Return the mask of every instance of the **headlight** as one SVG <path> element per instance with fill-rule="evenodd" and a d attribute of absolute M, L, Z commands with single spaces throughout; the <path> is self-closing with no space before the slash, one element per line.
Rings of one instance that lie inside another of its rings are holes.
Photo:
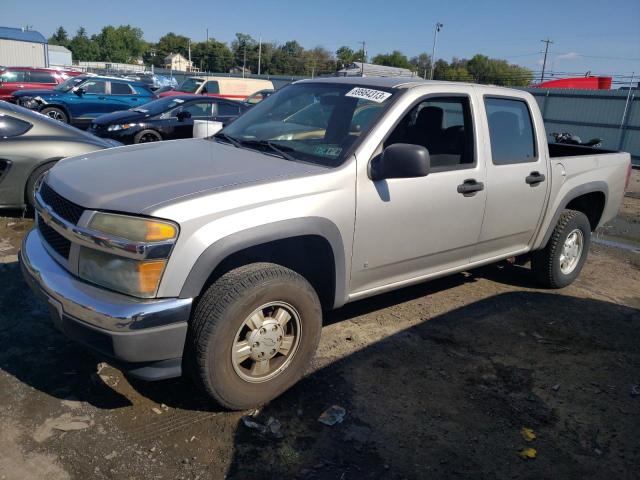
<path fill-rule="evenodd" d="M 177 235 L 177 227 L 173 224 L 168 222 L 144 218 L 97 212 L 99 213 L 95 213 L 89 224 L 89 228 L 108 234 L 136 242 L 150 242 L 167 241 L 175 239 Z"/>
<path fill-rule="evenodd" d="M 128 123 L 126 124 L 109 125 L 106 131 L 115 131 L 124 130 L 137 126 L 137 124 L 135 123 Z"/>
<path fill-rule="evenodd" d="M 31 97 L 23 97 L 19 99 L 18 104 L 26 108 L 33 108 L 37 106 L 38 102 L 35 98 Z"/>
<path fill-rule="evenodd" d="M 166 264 L 166 258 L 138 260 L 121 256 L 116 253 L 110 253 L 85 247 L 81 247 L 79 255 L 79 276 L 88 281 L 104 287 L 130 295 L 139 297 L 148 298 L 155 296 Z M 177 238 L 178 228 L 173 224 L 158 220 L 103 213 L 96 213 L 88 225 L 92 230 L 132 242 L 154 244 L 171 244 Z"/>

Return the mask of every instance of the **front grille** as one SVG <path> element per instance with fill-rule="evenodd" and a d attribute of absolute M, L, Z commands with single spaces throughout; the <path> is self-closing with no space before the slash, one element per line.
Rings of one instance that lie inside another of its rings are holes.
<path fill-rule="evenodd" d="M 45 223 L 38 217 L 38 228 L 41 235 L 53 250 L 66 259 L 68 259 L 71 245 L 71 242 Z"/>
<path fill-rule="evenodd" d="M 84 208 L 68 200 L 61 196 L 52 189 L 47 184 L 43 182 L 40 188 L 39 193 L 43 201 L 58 215 L 69 222 L 70 222 L 76 225 L 84 211 Z"/>

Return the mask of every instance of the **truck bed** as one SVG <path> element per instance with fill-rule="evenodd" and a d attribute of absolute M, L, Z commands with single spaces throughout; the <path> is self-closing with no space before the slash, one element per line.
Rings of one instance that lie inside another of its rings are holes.
<path fill-rule="evenodd" d="M 585 146 L 557 143 L 548 143 L 550 158 L 575 156 L 594 155 L 603 154 L 618 153 L 617 151 Z"/>

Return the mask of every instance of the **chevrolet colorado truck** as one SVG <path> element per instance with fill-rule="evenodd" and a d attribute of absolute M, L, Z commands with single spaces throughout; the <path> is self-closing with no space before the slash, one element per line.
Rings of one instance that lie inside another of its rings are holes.
<path fill-rule="evenodd" d="M 145 144 L 85 154 L 60 161 L 43 179 L 36 193 L 37 223 L 24 241 L 19 257 L 26 280 L 47 301 L 56 327 L 136 377 L 150 380 L 189 375 L 219 404 L 232 409 L 250 408 L 273 399 L 298 381 L 310 364 L 320 338 L 323 311 L 387 291 L 513 257 L 530 257 L 533 276 L 544 286 L 560 289 L 576 279 L 587 257 L 592 230 L 616 216 L 630 172 L 630 154 L 548 142 L 536 100 L 527 92 L 488 86 L 397 78 L 327 78 L 296 82 L 274 93 L 211 138 Z"/>

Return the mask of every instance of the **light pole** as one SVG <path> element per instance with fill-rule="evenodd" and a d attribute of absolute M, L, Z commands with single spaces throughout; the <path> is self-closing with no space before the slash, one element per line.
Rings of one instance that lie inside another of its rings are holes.
<path fill-rule="evenodd" d="M 443 25 L 442 23 L 438 22 L 437 22 L 435 27 L 433 45 L 432 49 L 431 62 L 430 79 L 433 80 L 434 72 L 435 60 L 435 56 L 437 37 L 438 32 L 442 29 Z"/>

